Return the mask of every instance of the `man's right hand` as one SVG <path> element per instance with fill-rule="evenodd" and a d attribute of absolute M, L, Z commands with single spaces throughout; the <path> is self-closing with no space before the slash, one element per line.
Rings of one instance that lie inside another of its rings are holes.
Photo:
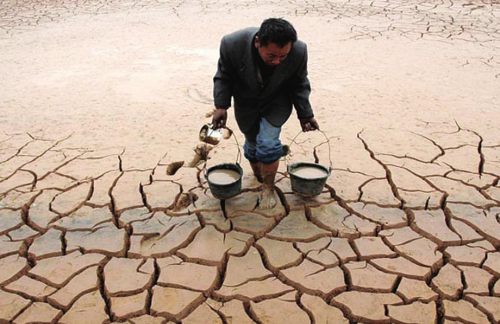
<path fill-rule="evenodd" d="M 224 128 L 226 127 L 227 113 L 227 109 L 216 109 L 216 110 L 213 116 L 212 123 L 212 128 L 215 129 Z"/>

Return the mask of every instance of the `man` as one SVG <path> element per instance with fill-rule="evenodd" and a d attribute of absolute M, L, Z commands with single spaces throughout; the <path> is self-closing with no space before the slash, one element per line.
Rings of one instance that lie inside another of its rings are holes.
<path fill-rule="evenodd" d="M 307 75 L 307 49 L 306 44 L 298 40 L 296 31 L 290 23 L 283 19 L 270 18 L 264 21 L 260 28 L 246 28 L 225 36 L 221 42 L 217 73 L 214 77 L 214 102 L 216 109 L 212 122 L 215 129 L 226 126 L 227 110 L 231 105 L 231 98 L 234 98 L 235 117 L 239 127 L 245 137 L 244 154 L 249 161 L 256 178 L 262 183 L 259 205 L 260 210 L 274 208 L 277 202 L 274 193 L 274 182 L 283 148 L 279 138 L 282 126 L 288 119 L 294 106 L 304 132 L 319 129 L 309 102 L 311 88 Z"/>

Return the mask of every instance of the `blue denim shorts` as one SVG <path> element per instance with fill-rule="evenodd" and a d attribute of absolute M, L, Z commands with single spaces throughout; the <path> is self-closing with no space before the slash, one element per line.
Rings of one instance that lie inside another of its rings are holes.
<path fill-rule="evenodd" d="M 282 144 L 279 137 L 280 137 L 281 127 L 276 127 L 272 125 L 264 118 L 260 118 L 260 121 L 245 134 L 245 143 L 243 147 L 244 151 L 244 155 L 251 163 L 261 162 L 265 164 L 269 164 L 278 160 L 282 154 Z"/>

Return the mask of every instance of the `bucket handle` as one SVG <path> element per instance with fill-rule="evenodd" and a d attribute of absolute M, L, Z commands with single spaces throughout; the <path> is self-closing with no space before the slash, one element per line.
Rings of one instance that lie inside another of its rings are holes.
<path fill-rule="evenodd" d="M 330 165 L 329 163 L 329 171 L 331 172 L 333 169 L 333 165 L 331 157 L 331 147 L 330 140 L 326 134 L 322 131 L 318 129 L 316 131 L 320 132 L 325 138 L 328 146 L 328 152 Z M 289 145 L 290 149 L 292 145 L 294 143 L 295 143 L 296 138 L 302 133 L 306 133 L 301 130 L 291 141 Z M 287 156 L 285 156 L 285 162 L 287 171 L 288 169 L 289 162 Z M 326 142 L 324 142 L 318 145 L 319 146 Z"/>

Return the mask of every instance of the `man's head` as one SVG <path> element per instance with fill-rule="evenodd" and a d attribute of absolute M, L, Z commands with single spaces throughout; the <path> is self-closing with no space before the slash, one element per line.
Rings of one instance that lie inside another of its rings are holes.
<path fill-rule="evenodd" d="M 255 39 L 255 46 L 266 65 L 275 66 L 281 63 L 287 56 L 290 51 L 293 44 L 297 39 L 297 34 L 293 26 L 286 20 L 278 18 L 269 18 L 263 22 L 259 30 Z"/>

